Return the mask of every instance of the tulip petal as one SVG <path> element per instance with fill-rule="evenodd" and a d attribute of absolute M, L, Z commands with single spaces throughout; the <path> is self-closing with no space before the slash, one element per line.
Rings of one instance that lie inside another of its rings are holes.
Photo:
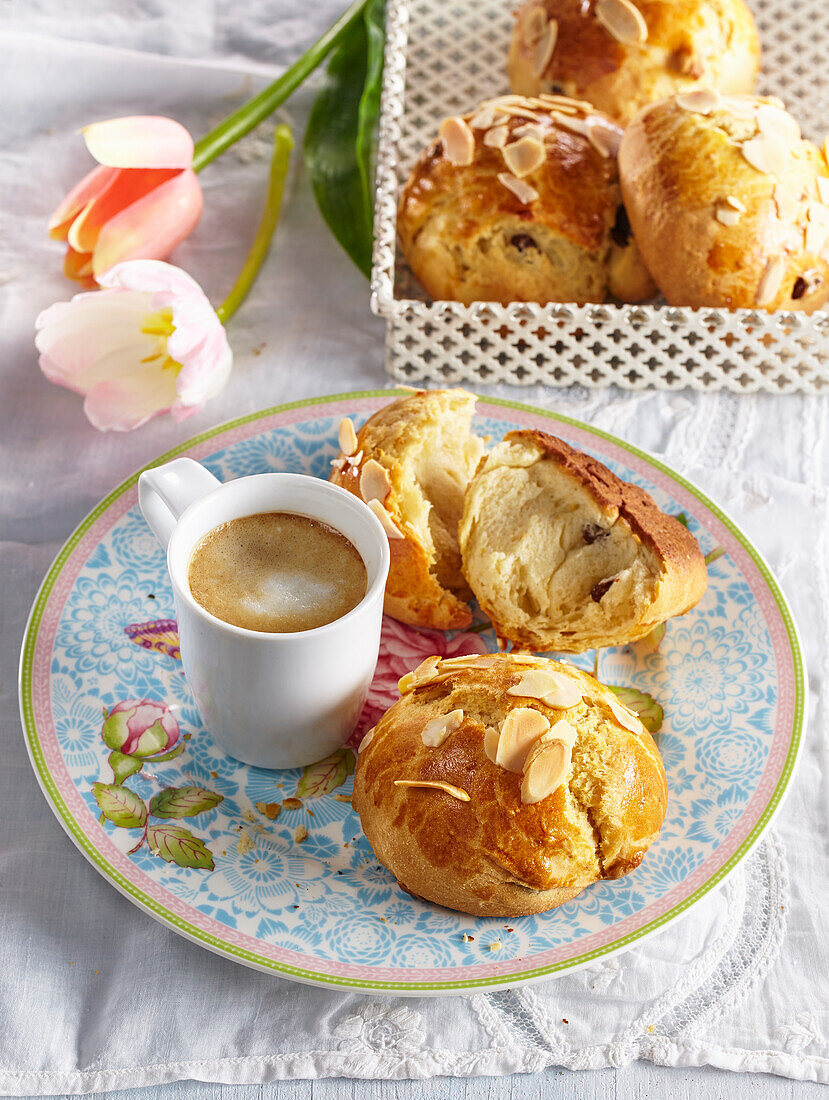
<path fill-rule="evenodd" d="M 82 130 L 89 152 L 102 165 L 118 168 L 189 168 L 192 164 L 194 145 L 191 135 L 181 124 L 172 119 L 161 116 L 131 116 L 103 121 L 86 126 Z"/>
<path fill-rule="evenodd" d="M 159 370 L 145 369 L 116 379 L 99 382 L 88 394 L 84 403 L 84 411 L 93 426 L 101 430 L 127 431 L 138 427 L 159 413 L 167 411 L 174 403 L 176 396 L 176 372 L 172 370 Z"/>
<path fill-rule="evenodd" d="M 84 368 L 74 371 L 66 371 L 64 361 L 47 353 L 40 354 L 39 362 L 40 368 L 48 380 L 84 395 L 89 393 L 101 383 L 145 372 L 149 375 L 162 373 L 159 360 L 150 363 L 142 362 L 142 347 L 125 345 L 87 364 Z"/>
<path fill-rule="evenodd" d="M 70 224 L 86 205 L 100 195 L 108 186 L 117 173 L 117 169 L 98 165 L 73 188 L 51 215 L 48 225 L 50 236 L 54 239 L 66 240 Z"/>
<path fill-rule="evenodd" d="M 93 254 L 93 274 L 99 282 L 102 274 L 117 263 L 139 259 L 162 259 L 193 231 L 201 215 L 203 204 L 202 191 L 194 171 L 188 170 L 179 173 L 110 218 L 99 232 Z"/>
<path fill-rule="evenodd" d="M 79 252 L 93 252 L 102 229 L 107 223 L 169 180 L 177 177 L 180 172 L 170 169 L 107 169 L 113 172 L 113 177 L 100 194 L 90 201 L 76 217 L 69 228 L 67 238 L 69 245 Z"/>

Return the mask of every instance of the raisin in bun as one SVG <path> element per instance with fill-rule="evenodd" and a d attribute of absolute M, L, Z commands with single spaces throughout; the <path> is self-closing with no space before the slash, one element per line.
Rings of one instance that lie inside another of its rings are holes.
<path fill-rule="evenodd" d="M 401 681 L 401 696 L 360 745 L 352 800 L 376 857 L 408 892 L 446 907 L 477 915 L 512 917 L 544 911 L 564 903 L 601 878 L 619 878 L 635 869 L 659 833 L 667 806 L 667 780 L 657 748 L 638 718 L 591 675 L 554 661 L 505 655 L 429 660 Z"/>
<path fill-rule="evenodd" d="M 706 591 L 707 573 L 703 555 L 692 533 L 675 518 L 662 512 L 644 489 L 619 479 L 599 461 L 540 431 L 511 431 L 481 463 L 467 491 L 459 535 L 464 572 L 484 612 L 489 616 L 502 643 L 512 642 L 517 648 L 569 652 L 625 644 L 646 635 L 658 624 L 693 607 Z"/>
<path fill-rule="evenodd" d="M 443 120 L 437 141 L 419 158 L 401 195 L 397 223 L 401 247 L 412 270 L 432 298 L 471 303 L 475 301 L 603 302 L 609 295 L 630 303 L 650 297 L 655 290 L 629 233 L 621 202 L 616 157 L 622 129 L 588 105 L 559 97 L 531 100 L 507 96 L 485 102 L 468 115 Z"/>
<path fill-rule="evenodd" d="M 554 92 L 587 100 L 612 117 L 626 123 L 646 104 L 705 84 L 729 93 L 752 93 L 760 63 L 760 43 L 753 17 L 744 0 L 527 0 L 517 9 L 507 66 L 512 91 L 526 96 Z"/>
<path fill-rule="evenodd" d="M 483 451 L 482 441 L 469 430 L 476 399 L 472 394 L 458 389 L 413 392 L 387 405 L 371 416 L 357 434 L 349 420 L 340 424 L 340 452 L 329 479 L 362 499 L 374 510 L 388 534 L 391 559 L 384 608 L 391 617 L 410 624 L 446 630 L 467 627 L 473 619 L 466 601 L 471 596 L 461 568 L 457 534 L 465 490 Z"/>
<path fill-rule="evenodd" d="M 823 154 L 811 143 L 801 139 L 798 125 L 777 100 L 748 97 L 725 97 L 709 89 L 681 95 L 645 109 L 628 127 L 619 156 L 623 193 L 633 232 L 660 289 L 670 304 L 697 307 L 755 308 L 812 311 L 829 300 L 829 168 Z"/>

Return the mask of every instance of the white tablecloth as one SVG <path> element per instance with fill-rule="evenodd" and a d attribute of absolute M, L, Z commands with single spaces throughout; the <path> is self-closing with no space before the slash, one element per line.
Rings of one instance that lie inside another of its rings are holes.
<path fill-rule="evenodd" d="M 38 372 L 31 329 L 39 309 L 72 293 L 60 274 L 60 247 L 45 238 L 47 214 L 87 164 L 76 128 L 91 119 L 129 113 L 171 113 L 198 134 L 332 22 L 339 4 L 325 0 L 311 7 L 284 0 L 241 0 L 230 6 L 194 0 L 105 0 L 69 7 L 53 0 L 0 7 L 4 47 L 0 83 L 0 299 L 3 341 L 0 398 L 0 715 L 3 756 L 0 778 L 0 1091 L 19 1094 L 112 1089 L 184 1078 L 237 1082 L 338 1075 L 399 1078 L 451 1074 L 504 1074 L 558 1064 L 575 1068 L 624 1064 L 639 1057 L 668 1065 L 711 1065 L 829 1082 L 828 825 L 826 737 L 829 660 L 829 515 L 825 400 L 530 390 L 508 395 L 566 411 L 661 454 L 729 508 L 774 566 L 800 623 L 812 694 L 806 745 L 790 797 L 768 838 L 726 886 L 682 921 L 626 955 L 535 988 L 462 998 L 395 1001 L 320 991 L 247 970 L 184 941 L 132 907 L 94 872 L 70 844 L 39 793 L 23 745 L 14 693 L 17 653 L 29 604 L 58 546 L 87 511 L 133 469 L 207 426 L 285 400 L 383 384 L 383 326 L 369 314 L 367 286 L 321 224 L 301 171 L 296 170 L 272 257 L 230 332 L 237 363 L 227 392 L 183 426 L 160 419 L 131 435 L 99 435 L 86 424 L 78 397 L 49 385 Z M 259 216 L 269 146 L 267 134 L 254 136 L 203 173 L 207 211 L 198 231 L 175 256 L 218 301 L 229 288 Z M 306 88 L 290 104 L 301 128 L 312 93 Z"/>

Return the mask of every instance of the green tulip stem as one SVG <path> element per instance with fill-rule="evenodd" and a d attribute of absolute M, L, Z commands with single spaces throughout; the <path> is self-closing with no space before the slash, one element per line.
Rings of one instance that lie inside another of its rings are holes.
<path fill-rule="evenodd" d="M 252 246 L 238 277 L 228 296 L 215 312 L 225 325 L 244 301 L 267 255 L 279 217 L 291 153 L 294 143 L 290 128 L 283 123 L 276 127 L 274 135 L 274 148 L 266 204 Z"/>
<path fill-rule="evenodd" d="M 361 18 L 367 0 L 353 0 L 350 6 L 336 22 L 296 61 L 279 77 L 261 92 L 244 104 L 198 141 L 194 148 L 193 169 L 198 172 L 273 113 L 320 64 L 337 45 L 354 21 Z"/>

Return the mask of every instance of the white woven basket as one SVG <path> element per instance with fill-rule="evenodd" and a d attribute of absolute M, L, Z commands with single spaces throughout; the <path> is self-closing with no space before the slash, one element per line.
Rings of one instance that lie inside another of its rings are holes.
<path fill-rule="evenodd" d="M 741 392 L 820 392 L 829 389 L 829 313 L 699 310 L 661 305 L 595 306 L 476 303 L 470 306 L 428 299 L 409 271 L 396 245 L 396 207 L 399 191 L 418 155 L 433 138 L 442 117 L 465 111 L 481 99 L 508 91 L 504 63 L 512 20 L 510 0 L 388 0 L 387 39 L 379 146 L 371 308 L 387 320 L 386 361 L 388 374 L 401 381 L 419 381 L 567 385 L 713 389 Z M 820 142 L 829 126 L 829 78 L 825 77 L 829 45 L 829 0 L 752 0 L 765 50 L 760 92 L 782 97 L 809 138 Z"/>

